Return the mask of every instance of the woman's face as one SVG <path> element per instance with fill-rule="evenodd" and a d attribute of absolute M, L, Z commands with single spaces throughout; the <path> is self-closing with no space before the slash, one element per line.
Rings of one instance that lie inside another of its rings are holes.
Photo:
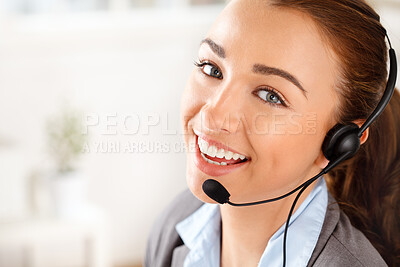
<path fill-rule="evenodd" d="M 198 56 L 199 67 L 195 67 L 188 80 L 182 100 L 181 113 L 187 149 L 187 183 L 194 195 L 206 202 L 213 202 L 202 192 L 202 185 L 205 180 L 212 178 L 222 183 L 232 195 L 231 201 L 235 202 L 254 201 L 281 195 L 318 173 L 328 162 L 322 154 L 321 146 L 326 133 L 333 125 L 332 116 L 337 100 L 333 89 L 338 68 L 333 54 L 323 40 L 313 21 L 306 15 L 297 11 L 268 6 L 268 1 L 238 0 L 230 3 L 222 12 L 200 45 Z M 229 159 L 241 156 L 246 156 L 245 161 Z M 204 153 L 200 153 L 199 144 Z"/>

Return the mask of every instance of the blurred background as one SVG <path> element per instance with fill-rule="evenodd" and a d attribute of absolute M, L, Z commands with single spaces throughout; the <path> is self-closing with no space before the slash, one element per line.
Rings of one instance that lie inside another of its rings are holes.
<path fill-rule="evenodd" d="M 141 266 L 150 228 L 157 216 L 176 194 L 186 188 L 185 174 L 186 158 L 179 116 L 180 97 L 197 55 L 198 45 L 225 4 L 225 0 L 0 0 L 0 267 L 126 267 Z M 388 30 L 394 48 L 400 51 L 400 0 L 377 0 L 372 2 L 381 16 L 381 20 Z"/>

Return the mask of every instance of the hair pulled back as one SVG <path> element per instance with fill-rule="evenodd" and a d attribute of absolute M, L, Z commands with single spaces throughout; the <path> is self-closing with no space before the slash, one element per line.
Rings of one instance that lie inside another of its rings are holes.
<path fill-rule="evenodd" d="M 369 128 L 369 137 L 354 157 L 340 164 L 325 176 L 329 190 L 338 202 L 343 211 L 347 214 L 354 226 L 362 231 L 382 256 L 389 266 L 400 266 L 400 94 L 396 89 L 391 99 L 385 110 Z M 385 31 L 379 20 L 379 16 L 364 0 L 269 0 L 268 3 L 277 7 L 295 9 L 309 15 L 314 21 L 339 61 L 340 73 L 335 86 L 339 101 L 332 119 L 334 123 L 347 124 L 354 121 L 367 119 L 379 102 L 386 86 L 387 78 L 387 56 L 388 50 L 385 39 Z"/>

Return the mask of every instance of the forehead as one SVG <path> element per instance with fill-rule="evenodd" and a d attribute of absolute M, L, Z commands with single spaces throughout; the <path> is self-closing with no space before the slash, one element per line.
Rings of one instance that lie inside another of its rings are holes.
<path fill-rule="evenodd" d="M 253 0 L 240 0 L 232 2 L 225 8 L 212 26 L 207 36 L 225 48 L 226 60 L 237 66 L 242 66 L 250 69 L 251 65 L 258 63 L 283 69 L 293 74 L 311 91 L 313 87 L 320 86 L 319 81 L 332 89 L 337 67 L 335 57 L 332 51 L 323 39 L 320 31 L 314 22 L 308 15 L 294 9 L 271 7 L 267 1 Z"/>
<path fill-rule="evenodd" d="M 309 16 L 299 11 L 285 8 L 280 8 L 269 6 L 268 1 L 250 0 L 240 0 L 231 2 L 222 12 L 211 28 L 208 34 L 214 40 L 216 39 L 221 42 L 226 49 L 228 57 L 235 54 L 236 50 L 240 50 L 242 56 L 248 52 L 246 56 L 259 58 L 266 54 L 270 60 L 272 54 L 280 58 L 284 57 L 292 61 L 294 57 L 306 54 L 308 59 L 317 58 L 322 55 L 326 54 L 328 48 L 322 39 L 319 31 L 315 24 Z M 272 51 L 275 53 L 268 53 L 268 51 Z"/>

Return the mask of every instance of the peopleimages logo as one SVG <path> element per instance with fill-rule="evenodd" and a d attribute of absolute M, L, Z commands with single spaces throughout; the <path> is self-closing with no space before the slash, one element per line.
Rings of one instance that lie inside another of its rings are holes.
<path fill-rule="evenodd" d="M 119 114 L 115 111 L 110 113 L 101 114 L 87 114 L 85 117 L 85 129 L 83 134 L 87 134 L 91 129 L 95 130 L 102 135 L 150 135 L 152 130 L 161 127 L 162 133 L 166 135 L 173 135 L 178 134 L 178 129 L 171 129 L 168 113 L 158 114 L 159 113 L 137 114 L 134 113 L 130 114 Z"/>
<path fill-rule="evenodd" d="M 217 130 L 222 129 L 228 130 L 232 134 L 244 131 L 248 134 L 255 134 L 259 135 L 272 134 L 285 135 L 308 134 L 315 134 L 317 125 L 317 113 L 309 113 L 303 114 L 296 113 L 284 114 L 280 114 L 258 113 L 250 118 L 244 114 L 231 114 L 227 113 L 223 118 L 217 118 L 210 116 L 207 118 L 199 117 L 198 129 L 201 131 L 207 129 Z M 88 134 L 89 130 L 94 130 L 101 135 L 126 135 L 147 136 L 157 132 L 163 135 L 183 135 L 188 133 L 181 129 L 181 125 L 180 118 L 172 117 L 167 113 L 159 114 L 160 113 L 140 114 L 119 114 L 114 112 L 105 114 L 89 114 L 85 116 L 84 129 L 83 134 Z M 184 118 L 185 122 L 193 118 Z"/>
<path fill-rule="evenodd" d="M 88 114 L 84 117 L 84 126 L 82 134 L 86 135 L 90 133 L 91 137 L 96 136 L 85 143 L 82 149 L 82 153 L 178 153 L 195 152 L 196 144 L 185 144 L 184 139 L 185 134 L 193 135 L 193 132 L 187 132 L 188 126 L 186 125 L 182 128 L 182 123 L 189 124 L 196 123 L 196 129 L 205 133 L 210 130 L 223 129 L 228 132 L 237 136 L 244 135 L 309 135 L 316 134 L 317 130 L 317 117 L 316 113 L 312 113 L 300 114 L 296 113 L 284 114 L 275 114 L 261 113 L 254 115 L 250 118 L 245 114 L 226 114 L 223 118 L 212 116 L 205 118 L 197 117 L 195 118 L 191 117 L 183 118 L 183 122 L 176 115 L 172 116 L 167 113 L 158 113 L 138 114 L 139 113 L 125 114 L 112 112 L 99 114 L 94 113 Z"/>

